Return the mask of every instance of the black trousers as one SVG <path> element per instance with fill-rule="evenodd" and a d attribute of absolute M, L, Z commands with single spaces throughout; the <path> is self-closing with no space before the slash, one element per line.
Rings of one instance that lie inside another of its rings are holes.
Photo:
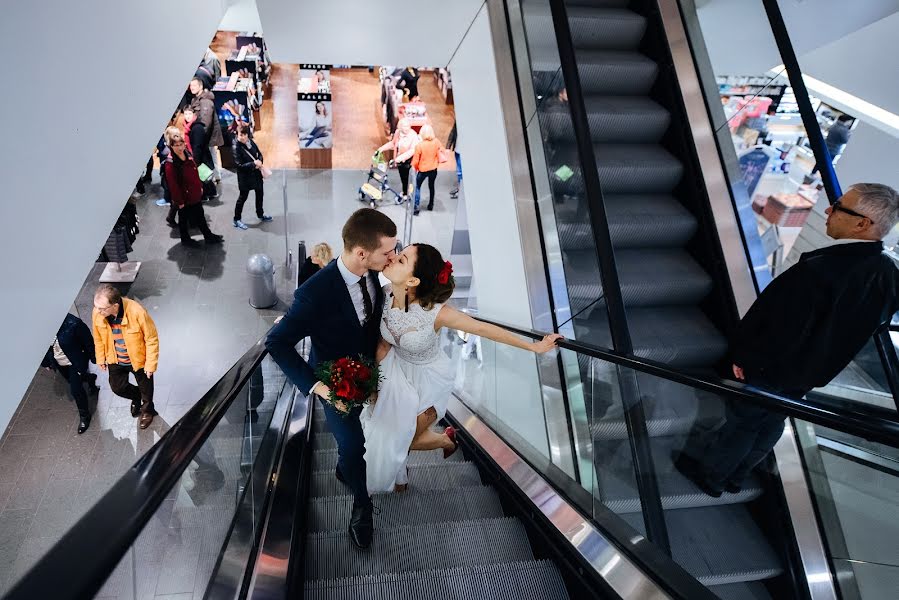
<path fill-rule="evenodd" d="M 202 203 L 187 205 L 178 210 L 178 223 L 181 241 L 183 242 L 191 240 L 189 230 L 190 226 L 195 226 L 200 229 L 205 239 L 209 240 L 215 236 L 211 231 L 206 221 Z"/>
<path fill-rule="evenodd" d="M 366 464 L 364 457 L 366 451 L 364 435 L 359 417 L 362 408 L 353 408 L 348 415 L 341 415 L 330 403 L 318 398 L 323 407 L 328 427 L 336 439 L 338 448 L 338 468 L 352 491 L 355 505 L 364 506 L 372 505 L 367 486 Z"/>
<path fill-rule="evenodd" d="M 254 188 L 241 189 L 235 206 L 234 221 L 241 220 L 243 208 L 251 190 L 255 190 L 255 207 L 257 217 L 261 219 L 264 214 L 263 205 L 263 186 L 259 186 Z"/>
<path fill-rule="evenodd" d="M 141 412 L 150 412 L 155 413 L 153 401 L 154 387 L 153 380 L 147 377 L 144 369 L 135 370 L 130 366 L 111 364 L 108 367 L 110 388 L 116 395 L 129 399 L 133 406 L 139 406 Z M 128 377 L 133 373 L 138 385 L 131 384 Z"/>
<path fill-rule="evenodd" d="M 411 161 L 405 161 L 407 162 L 397 163 L 397 170 L 398 170 L 401 182 L 401 195 L 406 196 L 409 192 L 409 175 L 411 168 Z"/>
<path fill-rule="evenodd" d="M 710 485 L 720 489 L 729 482 L 741 485 L 749 474 L 768 454 L 772 450 L 783 433 L 786 416 L 743 402 L 734 400 L 727 403 L 725 424 L 716 432 L 714 439 L 705 450 L 700 461 L 702 471 Z M 800 398 L 807 392 L 803 390 L 776 390 L 768 386 L 771 391 L 792 398 Z"/>
<path fill-rule="evenodd" d="M 84 388 L 84 384 L 92 382 L 91 373 L 80 373 L 71 366 L 58 365 L 57 370 L 62 377 L 66 379 L 70 387 L 70 392 L 74 400 L 80 416 L 89 418 L 90 414 L 87 395 Z"/>

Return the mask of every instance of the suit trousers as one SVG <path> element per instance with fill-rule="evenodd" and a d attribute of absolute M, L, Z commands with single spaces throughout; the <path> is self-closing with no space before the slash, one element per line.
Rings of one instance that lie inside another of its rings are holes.
<path fill-rule="evenodd" d="M 338 447 L 338 467 L 343 477 L 352 490 L 355 504 L 362 506 L 370 505 L 371 501 L 367 487 L 366 463 L 364 458 L 365 450 L 365 440 L 359 417 L 362 411 L 361 407 L 354 408 L 348 415 L 343 416 L 329 403 L 319 397 L 319 401 L 322 403 L 329 429 L 336 439 Z"/>
<path fill-rule="evenodd" d="M 130 366 L 111 364 L 108 367 L 110 387 L 116 395 L 129 399 L 133 406 L 140 406 L 140 412 L 149 412 L 155 414 L 155 410 L 153 402 L 154 388 L 153 380 L 146 375 L 144 369 L 135 370 Z M 133 373 L 138 385 L 131 384 L 128 377 Z"/>
<path fill-rule="evenodd" d="M 57 368 L 58 372 L 66 379 L 70 387 L 70 392 L 74 400 L 80 416 L 89 418 L 90 414 L 87 395 L 84 388 L 84 384 L 91 381 L 90 373 L 80 373 L 74 368 L 70 366 L 59 365 Z"/>

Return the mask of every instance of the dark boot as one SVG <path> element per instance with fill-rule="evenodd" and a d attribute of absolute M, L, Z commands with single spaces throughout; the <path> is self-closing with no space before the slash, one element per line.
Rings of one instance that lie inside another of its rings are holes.
<path fill-rule="evenodd" d="M 82 413 L 80 416 L 80 421 L 79 426 L 76 433 L 80 434 L 84 433 L 89 427 L 91 420 L 90 414 L 86 414 Z"/>
<path fill-rule="evenodd" d="M 358 549 L 367 549 L 371 544 L 373 532 L 373 506 L 370 502 L 364 506 L 354 501 L 351 519 L 349 526 L 349 535 L 352 542 Z"/>

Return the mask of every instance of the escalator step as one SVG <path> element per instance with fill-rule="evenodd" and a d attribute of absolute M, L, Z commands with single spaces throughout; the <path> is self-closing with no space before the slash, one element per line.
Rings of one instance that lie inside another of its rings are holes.
<path fill-rule="evenodd" d="M 762 582 L 749 582 L 714 586 L 710 586 L 708 589 L 722 600 L 772 600 L 772 597 L 765 586 Z"/>
<path fill-rule="evenodd" d="M 605 95 L 632 96 L 645 96 L 649 94 L 658 74 L 658 66 L 654 61 L 635 51 L 595 50 L 583 50 L 577 52 L 578 68 L 582 89 L 585 96 Z M 556 74 L 559 68 L 557 53 L 550 53 L 532 55 L 532 68 L 535 77 L 534 86 L 537 94 L 547 95 L 557 93 L 561 87 Z"/>
<path fill-rule="evenodd" d="M 683 174 L 683 166 L 680 161 L 661 146 L 650 144 L 598 144 L 594 146 L 601 185 L 604 193 L 668 193 L 677 185 Z"/>
<path fill-rule="evenodd" d="M 372 500 L 379 511 L 375 516 L 375 529 L 398 527 L 411 523 L 437 523 L 503 517 L 504 513 L 498 496 L 492 488 L 484 486 L 458 487 L 452 494 L 444 490 L 411 490 L 405 493 L 376 495 Z M 353 502 L 353 496 L 344 496 L 312 499 L 309 504 L 308 528 L 310 532 L 335 531 L 344 531 L 349 520 Z"/>
<path fill-rule="evenodd" d="M 337 450 L 337 443 L 333 435 L 315 435 L 313 439 L 313 447 L 314 451 L 327 450 Z"/>
<path fill-rule="evenodd" d="M 364 554 L 356 550 L 345 530 L 309 534 L 306 538 L 305 577 L 310 580 L 426 570 L 533 560 L 533 553 L 523 525 L 515 518 L 499 518 L 445 523 L 436 527 L 432 524 L 415 525 L 375 530 L 371 547 Z"/>
<path fill-rule="evenodd" d="M 665 516 L 671 542 L 673 559 L 704 585 L 720 585 L 763 580 L 780 575 L 784 571 L 776 554 L 744 505 L 735 504 L 700 508 L 694 508 L 666 511 Z M 637 528 L 643 518 L 639 513 L 622 515 L 623 519 Z"/>
<path fill-rule="evenodd" d="M 759 479 L 753 476 L 745 482 L 741 491 L 735 494 L 725 493 L 719 498 L 709 496 L 697 488 L 693 483 L 674 468 L 672 454 L 683 445 L 683 438 L 666 437 L 651 440 L 653 464 L 662 498 L 662 505 L 665 510 L 743 503 L 757 499 L 764 491 Z M 596 466 L 597 481 L 595 494 L 607 508 L 619 514 L 641 512 L 641 506 L 634 476 L 630 445 L 623 440 L 617 443 L 594 443 L 594 462 Z"/>
<path fill-rule="evenodd" d="M 674 197 L 666 195 L 608 194 L 603 198 L 610 225 L 610 234 L 615 248 L 666 248 L 683 246 L 692 238 L 698 227 L 696 219 Z M 579 215 L 576 210 L 565 211 L 565 204 L 557 205 L 557 218 L 560 243 L 563 250 L 595 250 L 595 241 L 586 211 Z"/>
<path fill-rule="evenodd" d="M 639 46 L 646 29 L 646 18 L 632 11 L 620 8 L 606 8 L 587 6 L 569 6 L 566 10 L 574 48 L 581 49 L 631 50 Z M 548 3 L 526 3 L 522 5 L 523 18 L 527 33 L 529 51 L 533 54 L 545 50 L 553 51 L 558 47 L 550 9 Z"/>
<path fill-rule="evenodd" d="M 422 490 L 451 490 L 458 487 L 482 485 L 479 473 L 475 465 L 467 462 L 455 462 L 442 465 L 422 465 L 409 467 L 409 484 L 410 492 Z M 311 497 L 343 496 L 347 494 L 349 488 L 337 480 L 333 471 L 315 473 L 311 474 Z"/>
<path fill-rule="evenodd" d="M 480 565 L 412 572 L 382 573 L 375 575 L 315 581 L 306 581 L 304 588 L 304 599 L 310 600 L 394 600 L 399 597 L 409 600 L 425 600 L 444 599 L 467 600 L 526 598 L 546 600 L 565 600 L 569 597 L 560 573 L 551 561 L 527 561 L 522 562 Z"/>
<path fill-rule="evenodd" d="M 440 449 L 426 452 L 422 451 L 410 452 L 407 465 L 411 466 L 416 465 L 432 465 L 443 464 L 446 462 L 464 462 L 464 456 L 462 452 L 457 452 L 446 459 L 443 458 L 443 451 Z M 315 453 L 315 463 L 313 467 L 314 472 L 329 472 L 333 473 L 336 467 L 338 454 L 336 449 L 335 450 L 323 451 Z"/>
<path fill-rule="evenodd" d="M 671 249 L 624 249 L 616 251 L 615 257 L 621 288 L 622 296 L 626 306 L 664 306 L 697 304 L 711 292 L 713 285 L 711 278 L 699 264 L 683 250 Z M 602 296 L 603 290 L 594 251 L 565 251 L 564 256 L 566 282 L 570 297 L 591 301 Z"/>
<path fill-rule="evenodd" d="M 610 142 L 637 143 L 655 143 L 659 141 L 670 125 L 670 114 L 666 109 L 649 98 L 643 97 L 613 96 L 593 96 L 585 99 L 587 113 L 592 140 L 597 143 Z M 541 128 L 551 139 L 558 140 L 575 141 L 575 132 L 571 122 L 569 107 L 556 104 L 540 112 Z"/>

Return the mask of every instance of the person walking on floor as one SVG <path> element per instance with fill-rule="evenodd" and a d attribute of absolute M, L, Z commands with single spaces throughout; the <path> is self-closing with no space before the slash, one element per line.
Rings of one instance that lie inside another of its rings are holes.
<path fill-rule="evenodd" d="M 296 290 L 292 306 L 284 317 L 269 333 L 265 344 L 272 357 L 292 383 L 305 393 L 319 395 L 330 430 L 338 442 L 338 463 L 335 476 L 351 488 L 354 498 L 349 530 L 351 542 L 358 548 L 366 548 L 371 544 L 373 528 L 373 507 L 366 483 L 365 442 L 359 418 L 362 406 L 354 408 L 347 414 L 341 414 L 326 399 L 330 394 L 329 388 L 315 376 L 315 368 L 322 362 L 347 357 L 363 356 L 373 360 L 378 345 L 380 321 L 384 296 L 377 276 L 391 261 L 395 255 L 397 228 L 391 219 L 375 209 L 363 208 L 353 213 L 344 226 L 342 233 L 344 250 L 337 260 L 330 263 Z M 305 336 L 311 339 L 310 359 L 307 363 L 297 351 L 296 346 Z"/>
<path fill-rule="evenodd" d="M 899 197 L 893 188 L 880 184 L 862 183 L 854 185 L 827 210 L 826 233 L 838 243 L 802 254 L 798 263 L 773 280 L 757 299 L 740 322 L 729 347 L 733 374 L 736 379 L 790 398 L 799 399 L 811 389 L 826 385 L 847 366 L 873 334 L 899 310 L 899 268 L 884 251 L 882 240 L 899 221 Z M 727 406 L 725 423 L 707 445 L 703 442 L 675 457 L 675 466 L 709 496 L 718 497 L 724 492 L 738 493 L 750 471 L 766 457 L 783 433 L 785 416 L 744 402 L 730 401 Z"/>
<path fill-rule="evenodd" d="M 123 297 L 117 288 L 108 284 L 101 284 L 94 294 L 93 327 L 96 359 L 100 370 L 108 370 L 110 387 L 116 395 L 129 399 L 131 403 L 131 415 L 139 418 L 139 427 L 144 430 L 151 424 L 156 413 L 153 402 L 154 387 L 153 376 L 157 369 L 159 354 L 159 341 L 155 323 L 146 310 L 136 301 Z M 137 386 L 130 383 L 129 377 L 133 373 Z"/>
<path fill-rule="evenodd" d="M 170 154 L 162 165 L 170 192 L 172 203 L 178 210 L 178 221 L 181 243 L 188 247 L 199 247 L 198 243 L 190 237 L 189 228 L 192 224 L 200 229 L 207 244 L 220 244 L 223 240 L 222 236 L 214 234 L 207 224 L 202 204 L 203 195 L 202 186 L 195 163 L 186 148 L 184 137 L 181 131 L 173 126 L 166 130 L 166 136 L 169 142 Z"/>
<path fill-rule="evenodd" d="M 415 149 L 420 140 L 419 135 L 412 128 L 408 119 L 404 118 L 399 120 L 395 134 L 387 143 L 378 148 L 378 152 L 393 151 L 393 160 L 400 176 L 401 184 L 401 195 L 404 199 L 408 199 L 409 193 L 409 174 Z"/>
<path fill-rule="evenodd" d="M 435 195 L 435 183 L 438 166 L 441 161 L 441 154 L 444 149 L 441 144 L 436 138 L 433 128 L 429 125 L 423 125 L 420 134 L 421 140 L 415 148 L 411 164 L 416 171 L 416 186 L 414 202 L 414 215 L 418 215 L 420 203 L 422 182 L 428 181 L 430 195 L 427 210 L 433 210 Z"/>
<path fill-rule="evenodd" d="M 74 315 L 67 314 L 42 362 L 42 366 L 49 370 L 58 372 L 69 384 L 71 394 L 77 407 L 80 419 L 77 433 L 82 435 L 88 428 L 92 420 L 87 395 L 83 384 L 87 384 L 92 392 L 96 393 L 98 389 L 96 385 L 97 376 L 89 372 L 89 362 L 96 363 L 95 344 L 89 328 L 81 319 Z"/>
<path fill-rule="evenodd" d="M 454 119 L 453 126 L 447 140 L 446 148 L 454 152 L 456 167 L 456 178 L 457 176 L 456 186 L 450 190 L 450 195 L 451 199 L 457 199 L 462 182 L 463 177 L 461 161 L 461 157 L 457 147 L 458 141 L 458 136 L 457 125 Z"/>
<path fill-rule="evenodd" d="M 259 148 L 249 136 L 249 126 L 245 124 L 240 124 L 237 131 L 237 135 L 233 144 L 233 154 L 237 170 L 239 195 L 235 207 L 233 223 L 236 228 L 247 230 L 247 225 L 242 222 L 242 210 L 251 190 L 255 192 L 255 202 L 256 214 L 261 222 L 272 222 L 272 217 L 265 214 L 263 207 L 263 156 Z"/>
<path fill-rule="evenodd" d="M 208 88 L 208 83 L 195 76 L 189 84 L 189 90 L 192 96 L 189 105 L 197 117 L 197 121 L 202 125 L 205 137 L 204 142 L 193 149 L 198 162 L 204 164 L 217 174 L 216 156 L 217 148 L 224 144 L 224 139 L 214 102 L 214 95 Z M 218 197 L 218 192 L 212 176 L 204 184 L 205 195 L 211 198 Z"/>

